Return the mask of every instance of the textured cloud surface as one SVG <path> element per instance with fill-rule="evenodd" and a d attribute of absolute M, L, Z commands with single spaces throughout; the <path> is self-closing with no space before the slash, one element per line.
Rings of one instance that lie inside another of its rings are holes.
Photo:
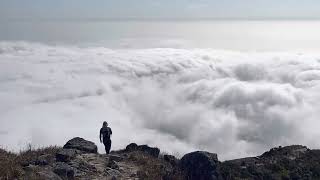
<path fill-rule="evenodd" d="M 320 89 L 320 54 L 276 53 L 247 53 L 220 51 L 205 49 L 109 49 L 96 47 L 86 48 L 66 47 L 24 43 L 11 43 L 1 42 L 0 47 L 0 142 L 3 147 L 15 150 L 22 148 L 29 142 L 36 146 L 42 146 L 54 144 L 62 145 L 68 139 L 75 136 L 80 136 L 98 143 L 98 132 L 103 121 L 107 120 L 113 129 L 113 148 L 122 148 L 130 142 L 145 143 L 158 146 L 164 151 L 180 155 L 192 150 L 205 150 L 219 153 L 220 159 L 227 159 L 258 154 L 273 146 L 292 144 L 303 144 L 315 148 L 319 148 Z"/>

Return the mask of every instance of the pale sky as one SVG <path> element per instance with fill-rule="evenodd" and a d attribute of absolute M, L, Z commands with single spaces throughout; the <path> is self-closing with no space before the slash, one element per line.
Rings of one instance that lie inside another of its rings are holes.
<path fill-rule="evenodd" d="M 228 18 L 300 18 L 304 19 L 309 18 L 320 18 L 320 0 L 156 0 L 69 0 L 0 0 L 0 16 L 2 19 L 13 18 L 32 18 L 36 19 L 57 18 L 139 18 Z"/>

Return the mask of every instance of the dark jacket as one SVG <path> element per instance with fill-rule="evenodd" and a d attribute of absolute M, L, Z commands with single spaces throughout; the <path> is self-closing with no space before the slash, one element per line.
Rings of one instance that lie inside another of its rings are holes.
<path fill-rule="evenodd" d="M 108 139 L 109 141 L 112 134 L 112 131 L 110 127 L 102 127 L 100 130 L 100 134 L 99 138 L 100 136 L 100 141 L 102 141 L 101 137 L 102 139 L 103 137 L 103 142 L 107 141 Z"/>

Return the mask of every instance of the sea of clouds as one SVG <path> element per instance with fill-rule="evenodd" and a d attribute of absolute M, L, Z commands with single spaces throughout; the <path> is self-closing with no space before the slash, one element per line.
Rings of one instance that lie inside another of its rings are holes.
<path fill-rule="evenodd" d="M 205 150 L 218 153 L 221 160 L 257 155 L 274 146 L 294 144 L 302 144 L 314 148 L 320 148 L 320 118 L 320 54 L 283 52 L 236 52 L 207 49 L 171 49 L 167 48 L 149 49 L 111 49 L 100 47 L 87 47 L 53 46 L 22 42 L 0 42 L 0 141 L 1 147 L 16 151 L 22 149 L 29 143 L 36 147 L 51 145 L 62 145 L 72 137 L 79 136 L 95 142 L 103 153 L 103 145 L 99 143 L 99 130 L 103 121 L 108 121 L 114 133 L 112 137 L 114 149 L 124 148 L 130 142 L 158 146 L 162 151 L 180 156 L 192 150 Z"/>

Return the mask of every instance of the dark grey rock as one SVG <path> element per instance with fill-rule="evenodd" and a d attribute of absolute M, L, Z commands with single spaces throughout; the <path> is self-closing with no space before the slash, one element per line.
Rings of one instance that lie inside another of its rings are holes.
<path fill-rule="evenodd" d="M 53 158 L 54 157 L 50 154 L 46 154 L 39 156 L 33 163 L 34 165 L 41 166 L 45 166 L 51 163 Z"/>
<path fill-rule="evenodd" d="M 136 143 L 132 143 L 126 146 L 126 151 L 136 151 L 138 147 L 138 145 Z"/>
<path fill-rule="evenodd" d="M 110 159 L 107 165 L 107 167 L 110 167 L 108 168 L 119 170 L 119 166 L 118 165 L 115 161 L 111 160 Z"/>
<path fill-rule="evenodd" d="M 118 177 L 122 177 L 122 175 L 120 171 L 115 169 L 112 169 L 107 167 L 106 172 L 107 176 L 110 176 L 115 178 Z"/>
<path fill-rule="evenodd" d="M 38 167 L 38 166 L 31 164 L 28 165 L 23 167 L 23 169 L 27 172 L 35 172 Z"/>
<path fill-rule="evenodd" d="M 145 171 L 140 170 L 138 171 L 137 172 L 137 177 L 140 179 L 147 179 L 148 177 Z"/>
<path fill-rule="evenodd" d="M 97 153 L 97 147 L 93 142 L 85 140 L 85 139 L 79 137 L 75 137 L 67 142 L 63 147 L 65 149 L 76 149 L 86 153 Z"/>
<path fill-rule="evenodd" d="M 26 167 L 30 165 L 43 166 L 44 166 L 48 165 L 50 161 L 52 157 L 50 154 L 44 154 L 46 155 L 42 155 L 36 158 L 36 159 L 25 161 L 23 161 L 20 163 L 22 167 Z"/>
<path fill-rule="evenodd" d="M 159 148 L 154 147 L 150 147 L 146 145 L 140 145 L 139 147 L 138 145 L 138 150 L 146 153 L 152 156 L 157 157 L 159 156 L 160 150 Z"/>
<path fill-rule="evenodd" d="M 61 162 L 70 162 L 78 153 L 79 155 L 79 151 L 75 149 L 63 149 L 59 150 L 56 154 L 56 161 Z"/>
<path fill-rule="evenodd" d="M 97 171 L 96 167 L 85 160 L 81 158 L 75 158 L 77 159 L 73 159 L 72 161 L 68 163 L 70 166 L 74 168 L 75 172 L 75 176 L 79 176 L 79 174 L 96 173 Z"/>
<path fill-rule="evenodd" d="M 259 156 L 255 157 L 251 157 L 232 160 L 222 162 L 219 166 L 220 172 L 224 179 L 230 179 L 295 179 L 319 179 L 320 175 L 320 150 L 311 150 L 304 146 L 298 145 L 293 145 L 289 146 L 281 147 L 281 146 L 273 148 Z"/>
<path fill-rule="evenodd" d="M 39 156 L 37 159 L 37 160 L 42 161 L 46 161 L 50 164 L 52 164 L 54 160 L 54 155 L 50 154 L 46 154 Z"/>
<path fill-rule="evenodd" d="M 164 155 L 163 158 L 166 162 L 168 162 L 173 166 L 174 166 L 178 165 L 179 161 L 175 156 L 171 155 Z"/>
<path fill-rule="evenodd" d="M 54 180 L 63 180 L 60 177 L 49 169 L 45 168 L 41 168 L 40 170 L 39 166 L 34 165 L 31 165 L 24 167 L 25 172 L 22 178 L 20 179 L 27 179 L 25 180 L 33 179 L 37 179 Z"/>
<path fill-rule="evenodd" d="M 74 179 L 74 169 L 70 166 L 68 164 L 61 162 L 57 162 L 59 163 L 55 163 L 53 170 L 53 172 L 60 176 L 61 178 L 66 179 L 64 178 L 70 179 Z"/>
<path fill-rule="evenodd" d="M 290 145 L 292 146 L 287 146 L 283 147 L 279 146 L 280 147 L 273 148 L 269 151 L 262 154 L 260 157 L 263 158 L 275 157 L 280 156 L 278 157 L 286 158 L 292 160 L 296 159 L 302 156 L 309 150 L 306 146 L 298 145 Z"/>
<path fill-rule="evenodd" d="M 219 163 L 218 161 L 217 154 L 201 151 L 197 151 L 195 152 L 189 153 L 183 156 L 179 164 L 186 177 L 184 178 L 191 180 L 215 180 L 219 179 L 220 176 L 217 168 Z"/>
<path fill-rule="evenodd" d="M 147 145 L 139 145 L 139 147 L 136 143 L 132 143 L 130 144 L 126 147 L 125 151 L 129 152 L 134 151 L 141 151 L 152 156 L 157 157 L 159 156 L 160 150 L 159 148 L 154 147 L 150 147 Z"/>
<path fill-rule="evenodd" d="M 44 166 L 49 164 L 47 160 L 42 159 L 38 159 L 34 161 L 33 164 L 36 165 L 40 166 Z"/>
<path fill-rule="evenodd" d="M 51 171 L 47 170 L 43 170 L 41 171 L 40 171 L 36 173 L 39 179 L 52 180 L 62 180 L 57 174 Z"/>
<path fill-rule="evenodd" d="M 20 164 L 23 168 L 28 166 L 33 163 L 30 161 L 21 161 Z"/>

